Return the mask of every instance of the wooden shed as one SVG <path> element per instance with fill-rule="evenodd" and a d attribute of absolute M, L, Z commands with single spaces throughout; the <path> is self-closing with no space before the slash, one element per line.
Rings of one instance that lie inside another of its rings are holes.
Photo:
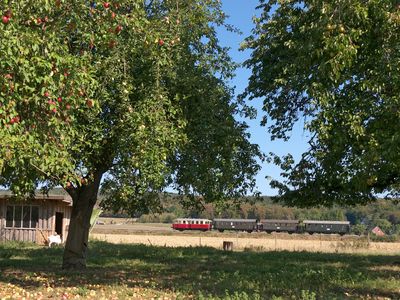
<path fill-rule="evenodd" d="M 3 192 L 0 196 L 0 241 L 25 241 L 43 244 L 47 242 L 47 237 L 56 233 L 60 235 L 63 242 L 66 242 L 72 209 L 72 198 L 67 195 L 36 195 L 33 199 L 22 202 L 17 202 L 12 200 L 11 194 Z"/>

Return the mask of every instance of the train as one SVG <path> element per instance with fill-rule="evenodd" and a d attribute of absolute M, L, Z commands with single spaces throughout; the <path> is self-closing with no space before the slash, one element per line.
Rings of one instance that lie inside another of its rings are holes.
<path fill-rule="evenodd" d="M 230 231 L 261 232 L 271 233 L 274 232 L 285 232 L 290 234 L 297 233 L 305 233 L 312 234 L 316 233 L 329 234 L 337 234 L 344 235 L 350 233 L 350 222 L 348 221 L 311 220 L 297 220 L 255 219 L 227 219 L 217 218 L 212 220 L 208 219 L 186 218 L 178 218 L 173 221 L 172 228 L 179 231 L 194 230 L 207 231 L 214 230 L 218 230 L 219 232 Z"/>

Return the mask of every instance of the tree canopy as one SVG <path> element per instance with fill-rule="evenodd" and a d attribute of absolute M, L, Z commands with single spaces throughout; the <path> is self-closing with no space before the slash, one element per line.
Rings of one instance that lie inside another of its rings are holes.
<path fill-rule="evenodd" d="M 252 49 L 252 56 L 245 64 L 253 70 L 245 95 L 252 99 L 262 98 L 264 102 L 263 108 L 266 114 L 262 124 L 267 125 L 272 138 L 288 139 L 294 124 L 301 121 L 309 137 L 309 148 L 302 156 L 299 162 L 294 162 L 291 155 L 281 158 L 274 156 L 274 161 L 283 168 L 283 181 L 274 180 L 271 184 L 279 189 L 283 199 L 289 203 L 302 206 L 339 203 L 348 204 L 371 201 L 378 195 L 399 197 L 400 169 L 400 51 L 400 7 L 398 1 L 389 0 L 309 1 L 268 1 L 260 0 L 261 15 L 255 19 L 255 29 L 242 47 Z"/>
<path fill-rule="evenodd" d="M 72 267 L 84 264 L 88 233 L 88 223 L 100 186 L 104 195 L 102 206 L 116 210 L 122 208 L 130 212 L 156 210 L 159 206 L 158 194 L 170 185 L 182 193 L 203 197 L 191 202 L 196 205 L 242 195 L 254 190 L 255 184 L 254 176 L 259 168 L 256 159 L 261 156 L 258 147 L 249 142 L 246 124 L 233 118 L 244 108 L 235 98 L 226 81 L 232 76 L 235 65 L 230 59 L 225 48 L 220 46 L 216 34 L 216 27 L 225 25 L 225 17 L 219 1 L 169 0 L 126 0 L 103 2 L 76 0 L 34 1 L 3 1 L 0 7 L 3 14 L 0 30 L 0 140 L 0 184 L 11 188 L 16 197 L 23 197 L 40 185 L 50 188 L 61 184 L 72 197 L 74 205 L 64 259 L 64 267 L 74 255 L 80 262 L 70 261 Z"/>

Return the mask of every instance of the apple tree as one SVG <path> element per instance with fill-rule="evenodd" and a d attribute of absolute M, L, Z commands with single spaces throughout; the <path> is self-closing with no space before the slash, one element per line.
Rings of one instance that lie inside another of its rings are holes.
<path fill-rule="evenodd" d="M 253 70 L 245 96 L 263 99 L 263 108 L 266 113 L 263 124 L 267 126 L 272 138 L 288 139 L 294 124 L 299 121 L 304 122 L 304 129 L 309 137 L 309 148 L 296 164 L 290 155 L 283 158 L 272 156 L 276 163 L 282 167 L 283 182 L 274 180 L 271 185 L 278 188 L 283 199 L 295 205 L 320 205 L 363 203 L 375 199 L 376 195 L 384 195 L 390 198 L 399 197 L 400 179 L 400 124 L 399 120 L 400 104 L 400 51 L 400 2 L 391 0 L 307 1 L 289 1 L 261 0 L 259 6 L 261 14 L 256 19 L 252 36 L 246 39 L 243 47 L 252 50 L 252 54 L 246 65 Z"/>
<path fill-rule="evenodd" d="M 3 13 L 0 35 L 0 125 L 0 184 L 11 189 L 16 197 L 25 197 L 39 185 L 49 188 L 62 185 L 73 199 L 72 216 L 64 253 L 63 268 L 78 269 L 85 268 L 90 217 L 100 189 L 104 196 L 102 207 L 131 212 L 160 210 L 159 193 L 171 186 L 181 193 L 189 196 L 192 205 L 202 206 L 206 203 L 243 196 L 255 188 L 254 176 L 259 169 L 256 159 L 261 156 L 258 147 L 249 142 L 246 123 L 236 121 L 234 116 L 244 110 L 243 103 L 234 100 L 232 91 L 227 84 L 235 66 L 216 37 L 216 27 L 225 25 L 220 3 L 216 0 L 197 1 L 193 0 L 124 0 L 105 2 L 77 0 L 63 0 L 13 1 L 1 1 L 0 9 Z"/>

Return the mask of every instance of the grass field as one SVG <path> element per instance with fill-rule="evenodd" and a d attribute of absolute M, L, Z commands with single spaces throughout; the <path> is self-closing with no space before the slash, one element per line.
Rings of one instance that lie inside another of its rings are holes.
<path fill-rule="evenodd" d="M 224 241 L 232 242 L 234 250 L 281 251 L 302 251 L 332 253 L 352 253 L 369 254 L 396 255 L 400 253 L 400 243 L 374 242 L 370 242 L 365 238 L 341 237 L 337 235 L 330 235 L 329 238 L 324 235 L 314 235 L 312 239 L 307 239 L 302 235 L 275 234 L 271 235 L 261 234 L 227 234 L 219 235 L 203 233 L 182 234 L 178 233 L 173 235 L 156 234 L 139 234 L 135 233 L 129 234 L 100 234 L 92 233 L 91 237 L 98 240 L 118 244 L 122 243 L 133 244 L 144 244 L 152 246 L 181 247 L 194 247 L 203 246 L 221 249 Z"/>
<path fill-rule="evenodd" d="M 96 241 L 91 241 L 87 270 L 79 273 L 60 271 L 62 248 L 47 248 L 19 243 L 0 243 L 0 299 L 84 299 L 244 299 L 400 299 L 400 256 L 390 256 L 347 254 L 331 254 L 296 252 L 225 252 L 211 248 L 200 247 L 194 248 L 169 248 L 140 245 L 112 244 Z"/>

